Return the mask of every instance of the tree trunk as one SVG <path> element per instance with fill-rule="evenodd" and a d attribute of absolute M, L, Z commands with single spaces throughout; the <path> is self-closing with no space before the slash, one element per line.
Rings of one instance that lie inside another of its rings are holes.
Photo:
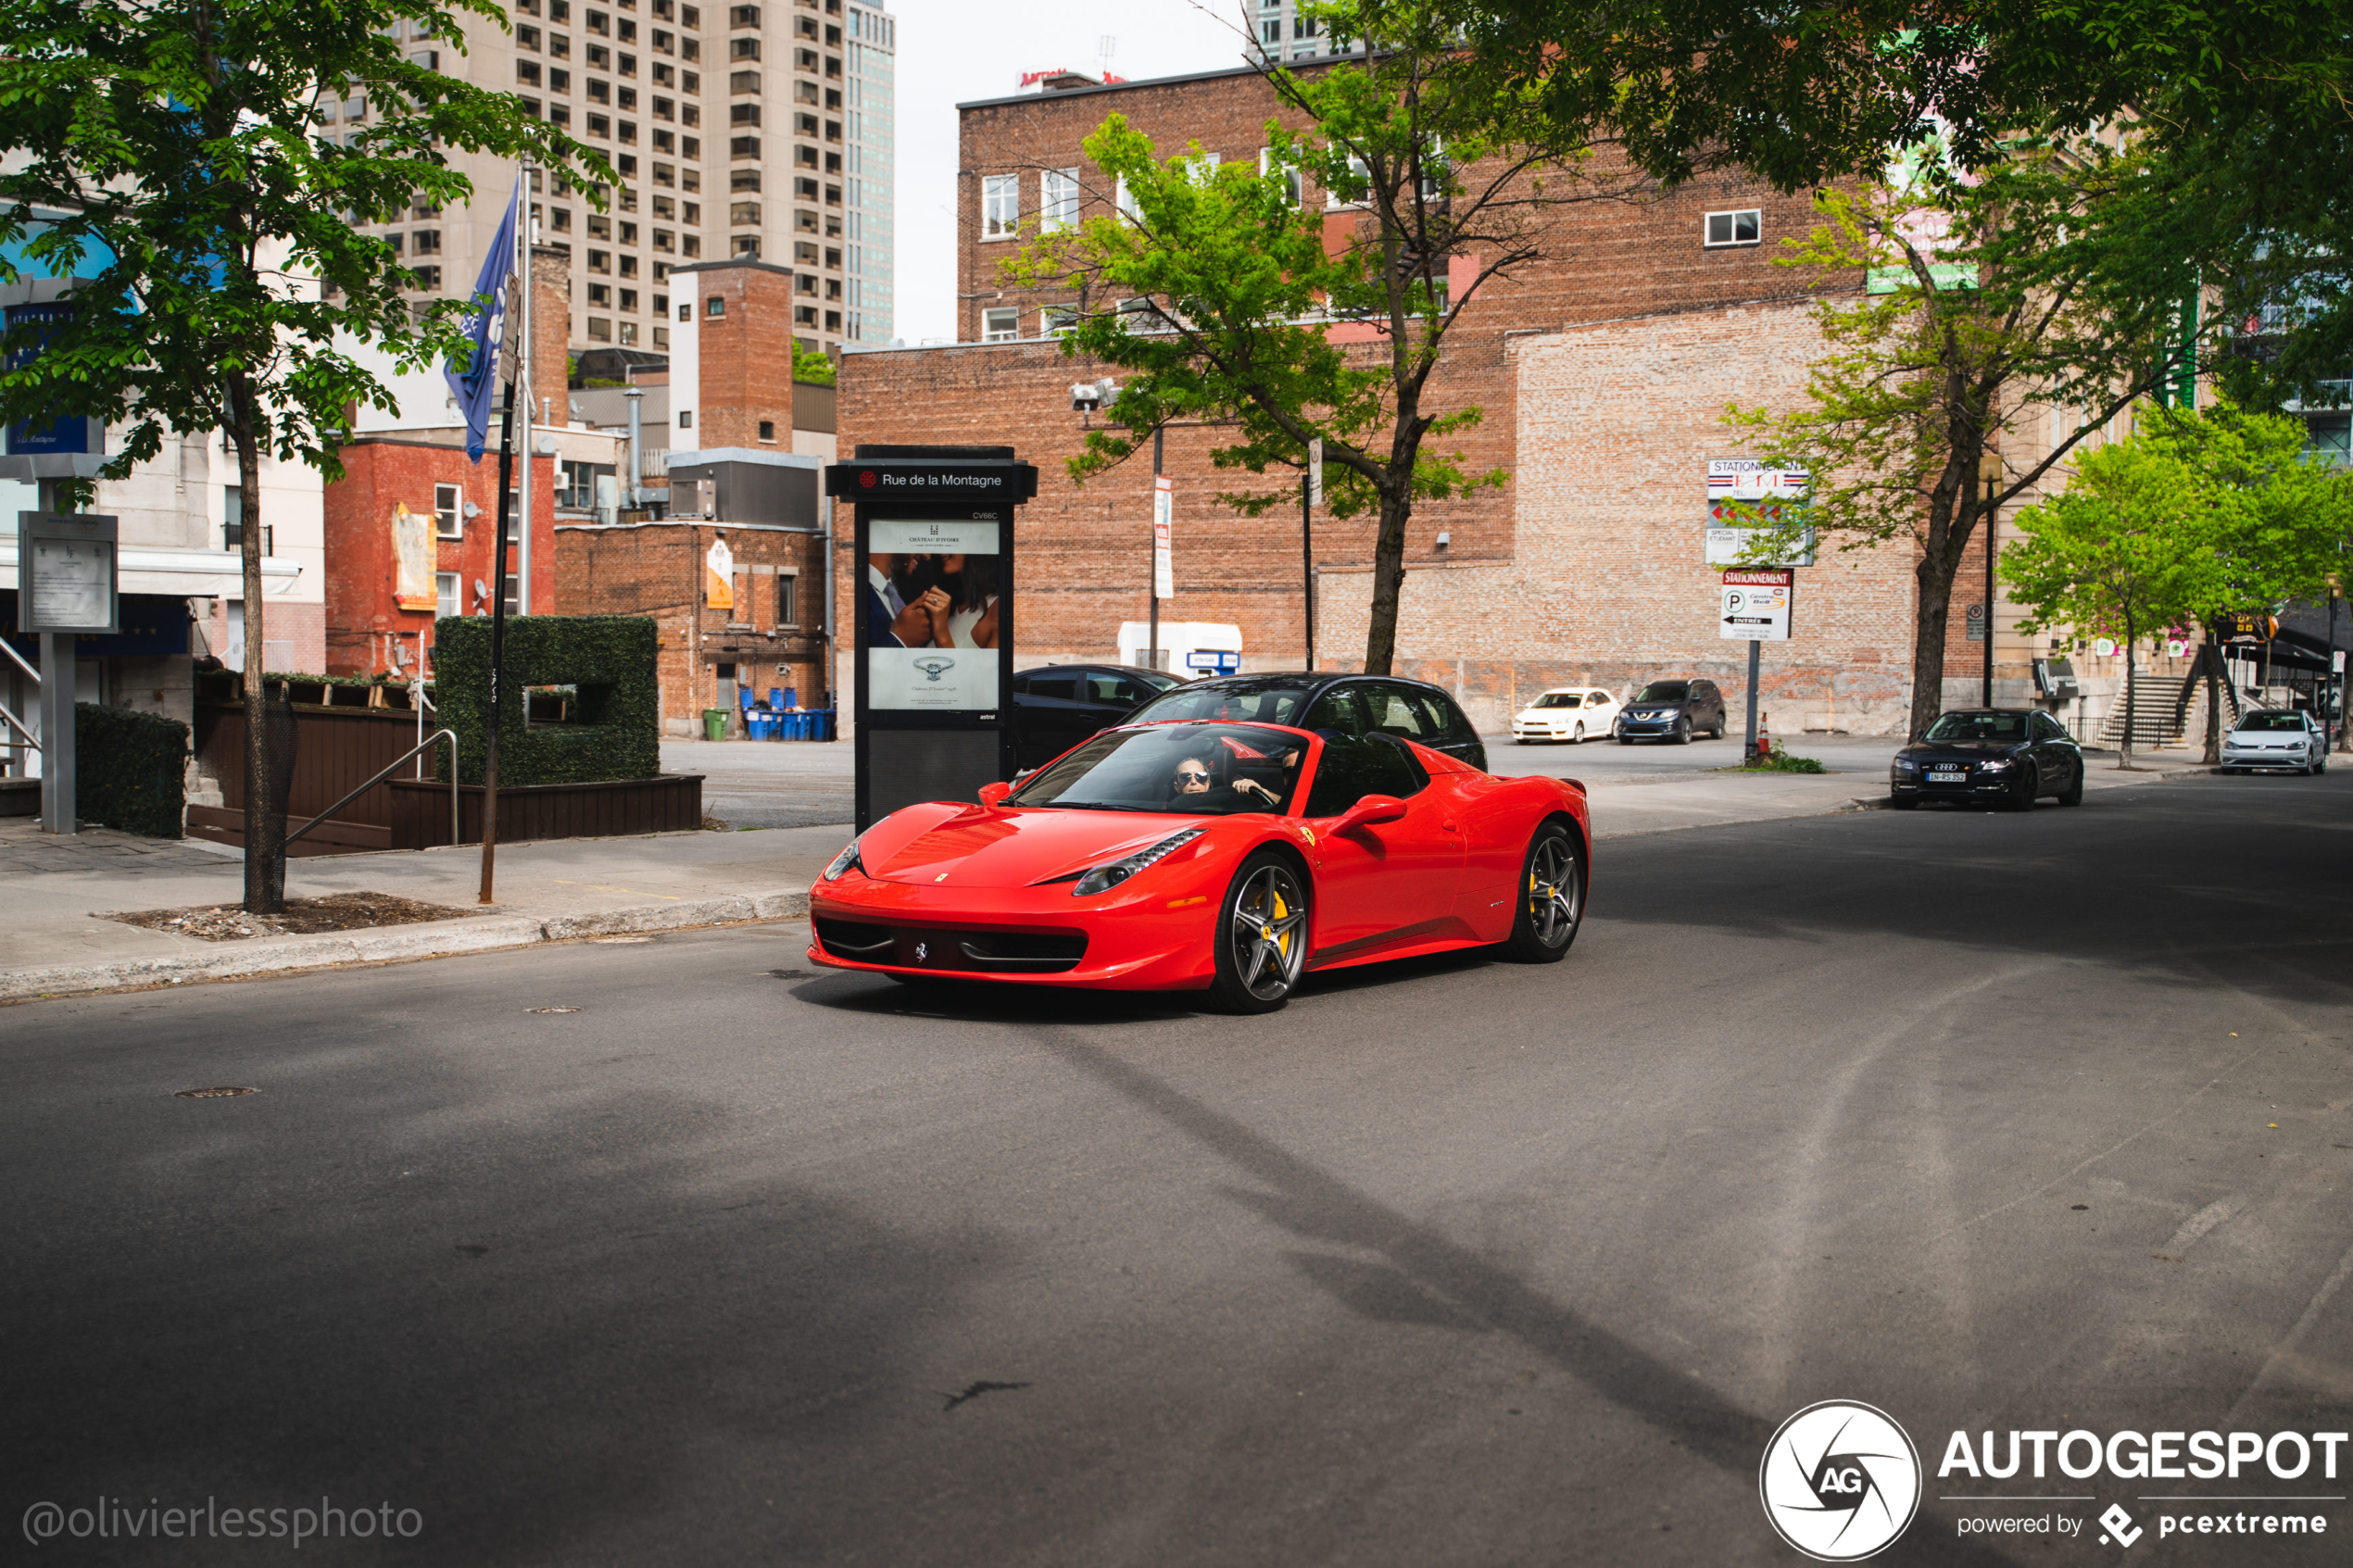
<path fill-rule="evenodd" d="M 1396 633 L 1404 571 L 1403 564 L 1407 523 L 1411 514 L 1410 473 L 1395 492 L 1384 491 L 1374 555 L 1372 593 L 1365 668 L 1366 675 L 1390 675 L 1395 655 Z"/>
<path fill-rule="evenodd" d="M 1913 661 L 1913 687 L 1909 735 L 1915 739 L 1926 733 L 1942 712 L 1942 692 L 1952 593 L 1973 520 L 1964 512 L 1960 521 L 1939 529 L 1931 520 L 1930 538 L 1915 571 L 1918 589 Z"/>
<path fill-rule="evenodd" d="M 265 617 L 261 573 L 263 537 L 259 495 L 256 397 L 248 379 L 233 372 L 227 382 L 230 404 L 229 430 L 236 449 L 240 484 L 245 645 L 241 688 L 245 711 L 245 909 L 255 914 L 277 913 L 283 909 L 284 878 L 284 780 L 281 779 L 263 679 Z"/>
<path fill-rule="evenodd" d="M 2136 716 L 2136 700 L 2134 672 L 2136 618 L 2128 610 L 2125 615 L 2126 638 L 2124 644 L 2125 671 L 2125 719 L 2118 768 L 2123 770 L 2132 768 L 2134 721 Z"/>
<path fill-rule="evenodd" d="M 2221 702 L 2220 674 L 2222 661 L 2220 650 L 2208 636 L 2202 648 L 2201 666 L 2206 679 L 2208 710 L 2203 763 L 2217 767 L 2221 761 Z"/>

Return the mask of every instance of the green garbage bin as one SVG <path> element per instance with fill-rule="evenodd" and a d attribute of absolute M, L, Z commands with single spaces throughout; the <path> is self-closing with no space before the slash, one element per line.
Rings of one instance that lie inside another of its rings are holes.
<path fill-rule="evenodd" d="M 727 738 L 728 712 L 722 709 L 705 709 L 702 712 L 707 740 L 722 741 Z"/>

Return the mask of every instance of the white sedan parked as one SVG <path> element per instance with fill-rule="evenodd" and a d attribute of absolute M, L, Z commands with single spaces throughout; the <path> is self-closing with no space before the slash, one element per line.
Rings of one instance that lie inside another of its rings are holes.
<path fill-rule="evenodd" d="M 2245 713 L 2224 736 L 2221 756 L 2221 771 L 2228 772 L 2258 768 L 2291 769 L 2307 773 L 2325 772 L 2327 761 L 2325 732 L 2310 714 L 2300 711 L 2259 710 Z"/>
<path fill-rule="evenodd" d="M 1561 688 L 1546 691 L 1516 716 L 1513 724 L 1513 736 L 1518 745 L 1540 741 L 1565 741 L 1579 744 L 1588 738 L 1604 738 L 1611 734 L 1622 706 L 1610 691 L 1593 688 Z"/>

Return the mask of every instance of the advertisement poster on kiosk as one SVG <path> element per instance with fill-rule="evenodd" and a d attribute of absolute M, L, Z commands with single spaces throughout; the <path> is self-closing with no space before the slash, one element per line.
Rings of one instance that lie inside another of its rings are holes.
<path fill-rule="evenodd" d="M 1000 523 L 992 520 L 894 520 L 876 517 L 868 525 L 865 607 L 867 621 L 867 699 L 870 709 L 943 713 L 993 711 L 1000 706 L 999 626 L 1005 617 Z"/>

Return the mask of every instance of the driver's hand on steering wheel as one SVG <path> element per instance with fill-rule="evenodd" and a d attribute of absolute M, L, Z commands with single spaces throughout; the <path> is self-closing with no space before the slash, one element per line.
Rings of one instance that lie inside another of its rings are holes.
<path fill-rule="evenodd" d="M 1237 793 L 1250 793 L 1262 797 L 1271 803 L 1276 797 L 1273 792 L 1261 784 L 1254 780 L 1244 778 L 1237 781 L 1234 786 Z"/>

